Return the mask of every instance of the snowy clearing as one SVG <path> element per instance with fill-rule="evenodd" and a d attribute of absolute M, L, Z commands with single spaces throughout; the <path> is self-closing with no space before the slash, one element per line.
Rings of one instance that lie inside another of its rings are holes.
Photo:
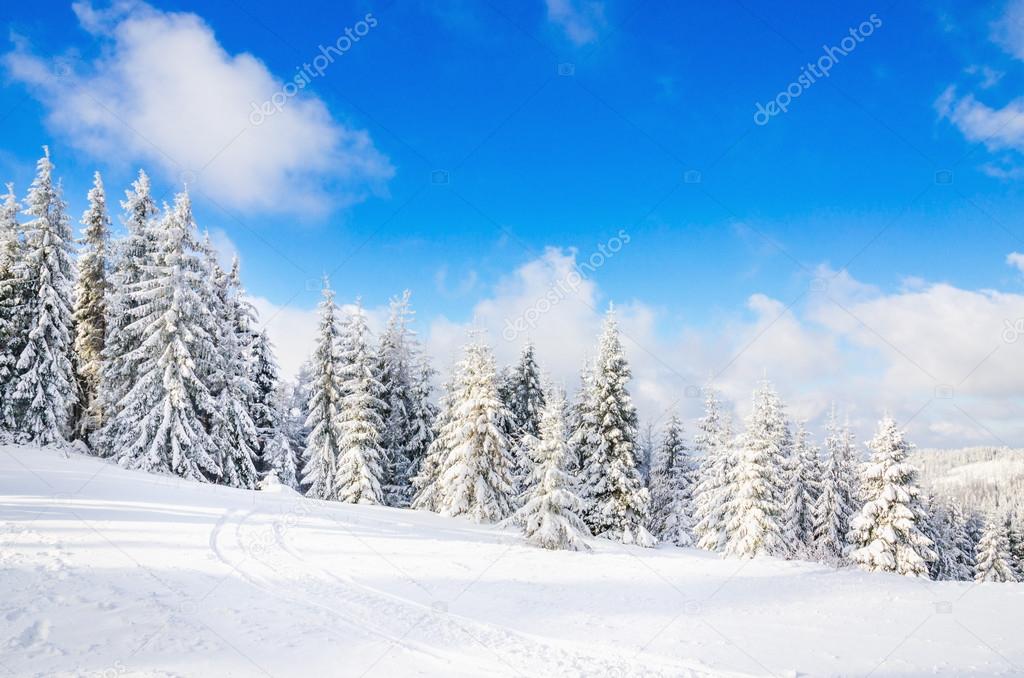
<path fill-rule="evenodd" d="M 10 675 L 239 676 L 340 675 L 349 676 L 796 675 L 1020 675 L 1024 670 L 1024 585 L 935 582 L 776 560 L 728 561 L 703 551 L 662 546 L 649 550 L 592 539 L 591 553 L 547 552 L 527 545 L 517 532 L 414 511 L 310 501 L 281 488 L 276 492 L 243 491 L 125 470 L 91 457 L 25 447 L 0 447 L 0 670 Z"/>

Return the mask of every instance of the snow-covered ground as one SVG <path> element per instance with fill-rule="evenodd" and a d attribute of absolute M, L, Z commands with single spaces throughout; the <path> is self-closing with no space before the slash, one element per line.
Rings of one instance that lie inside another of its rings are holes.
<path fill-rule="evenodd" d="M 546 552 L 525 544 L 516 532 L 418 512 L 308 501 L 288 492 L 247 492 L 131 472 L 89 457 L 33 448 L 0 447 L 0 671 L 12 675 L 197 676 L 329 676 L 870 675 L 1024 675 L 1024 585 L 935 583 L 776 560 L 733 561 L 695 550 L 664 547 L 648 550 L 593 540 L 591 553 Z"/>

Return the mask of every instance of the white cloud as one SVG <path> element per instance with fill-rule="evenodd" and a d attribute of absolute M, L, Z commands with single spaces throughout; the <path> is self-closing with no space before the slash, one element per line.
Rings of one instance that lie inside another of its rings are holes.
<path fill-rule="evenodd" d="M 913 441 L 924 446 L 950 447 L 971 444 L 1024 443 L 1024 407 L 1016 396 L 1024 379 L 1024 295 L 985 290 L 975 291 L 917 280 L 889 293 L 823 266 L 816 271 L 813 291 L 797 304 L 758 293 L 752 294 L 743 308 L 706 327 L 691 323 L 675 333 L 665 332 L 667 311 L 636 300 L 616 304 L 625 349 L 634 375 L 629 387 L 644 421 L 656 420 L 670 407 L 691 423 L 701 413 L 702 401 L 691 393 L 713 376 L 716 386 L 734 403 L 737 416 L 747 413 L 752 389 L 765 375 L 772 380 L 786 401 L 793 420 L 807 419 L 819 431 L 831 401 L 839 403 L 863 441 L 885 410 L 907 425 Z M 513 364 L 527 339 L 534 341 L 540 366 L 556 381 L 574 392 L 583 360 L 593 355 L 607 302 L 593 278 L 574 279 L 576 252 L 549 247 L 542 255 L 521 265 L 474 306 L 471 320 L 457 321 L 438 315 L 421 335 L 443 381 L 472 327 L 484 329 L 500 364 Z M 292 375 L 313 347 L 316 312 L 282 309 L 269 326 L 285 372 Z M 371 310 L 371 324 L 378 332 L 386 316 L 386 308 Z M 279 309 L 262 300 L 258 304 L 265 318 Z M 1022 327 L 1020 336 L 1003 336 L 1008 327 Z"/>
<path fill-rule="evenodd" d="M 316 308 L 302 308 L 286 305 L 280 305 L 262 297 L 249 297 L 258 312 L 261 326 L 265 328 L 270 339 L 274 346 L 282 377 L 288 379 L 294 379 L 302 365 L 313 352 L 318 324 L 318 313 Z M 387 306 L 363 309 L 367 319 L 367 323 L 374 336 L 378 336 L 385 326 L 389 310 Z M 356 305 L 344 302 L 341 306 L 341 312 L 346 314 L 354 312 Z"/>
<path fill-rule="evenodd" d="M 1024 274 L 1024 254 L 1016 252 L 1011 252 L 1006 259 L 1007 264 L 1016 268 Z"/>
<path fill-rule="evenodd" d="M 993 39 L 1009 53 L 1018 59 L 1024 59 L 1024 0 L 1012 0 L 1007 4 L 1005 12 L 1001 19 L 994 24 L 992 34 Z"/>
<path fill-rule="evenodd" d="M 909 426 L 912 438 L 922 445 L 949 446 L 1005 442 L 1020 444 L 1024 438 L 1023 409 L 1013 398 L 1024 379 L 1024 335 L 1008 344 L 1003 335 L 1007 322 L 1024 317 L 1024 296 L 987 290 L 973 291 L 916 279 L 890 294 L 823 266 L 816 270 L 817 290 L 796 306 L 763 294 L 751 294 L 745 309 L 706 329 L 689 327 L 669 337 L 659 328 L 667 313 L 640 301 L 617 304 L 625 347 L 634 374 L 629 387 L 644 419 L 651 420 L 671 406 L 689 420 L 699 415 L 702 403 L 687 395 L 686 386 L 701 385 L 714 374 L 716 385 L 733 401 L 740 417 L 747 412 L 752 387 L 767 374 L 786 399 L 791 416 L 819 426 L 833 399 L 848 413 L 860 437 L 867 436 L 886 409 Z M 508 323 L 524 316 L 573 272 L 575 252 L 550 248 L 540 257 L 523 265 L 475 306 L 472 322 L 458 323 L 442 317 L 434 320 L 428 334 L 430 352 L 444 371 L 454 361 L 471 325 L 486 329 L 500 363 L 513 363 L 527 336 L 536 344 L 539 363 L 572 391 L 584 356 L 592 355 L 606 303 L 594 281 L 586 279 L 545 313 L 537 314 L 526 335 L 505 339 Z"/>
<path fill-rule="evenodd" d="M 225 231 L 219 228 L 209 229 L 210 242 L 216 253 L 218 262 L 224 270 L 229 270 L 235 258 L 238 258 L 241 262 L 241 257 L 238 248 Z"/>
<path fill-rule="evenodd" d="M 38 55 L 21 39 L 15 39 L 15 49 L 2 57 L 9 77 L 28 86 L 46 107 L 48 128 L 98 159 L 145 164 L 176 184 L 188 181 L 196 192 L 229 206 L 245 210 L 318 212 L 360 200 L 373 190 L 381 190 L 394 171 L 366 132 L 334 119 L 321 99 L 302 92 L 257 126 L 250 121 L 251 109 L 281 90 L 283 85 L 256 57 L 248 53 L 230 54 L 220 45 L 210 26 L 195 14 L 163 12 L 141 2 L 122 0 L 107 10 L 97 10 L 87 0 L 72 5 L 81 24 L 98 41 L 101 56 L 87 63 L 69 56 Z"/>
<path fill-rule="evenodd" d="M 596 0 L 546 0 L 547 15 L 548 21 L 560 28 L 571 42 L 578 46 L 588 44 L 595 41 L 598 37 L 599 33 L 606 25 L 604 3 Z"/>
<path fill-rule="evenodd" d="M 1013 149 L 1019 151 L 1024 151 L 1024 98 L 1014 99 L 1001 108 L 993 108 L 979 101 L 971 94 L 958 97 L 955 88 L 951 86 L 940 96 L 935 105 L 940 117 L 947 119 L 955 125 L 968 140 L 974 142 L 983 141 L 989 150 Z"/>

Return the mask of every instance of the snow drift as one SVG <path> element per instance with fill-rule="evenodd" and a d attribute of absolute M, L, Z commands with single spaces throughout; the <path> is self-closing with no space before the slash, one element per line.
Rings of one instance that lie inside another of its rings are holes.
<path fill-rule="evenodd" d="M 421 512 L 306 500 L 290 493 L 245 491 L 128 471 L 91 457 L 38 448 L 6 447 L 0 449 L 0 668 L 11 675 L 279 676 L 532 675 L 542 676 L 711 675 L 1019 675 L 1024 665 L 1024 585 L 936 582 L 768 559 L 726 561 L 708 552 L 664 546 L 652 550 L 590 539 L 591 552 L 550 552 L 528 545 L 518 533 Z"/>

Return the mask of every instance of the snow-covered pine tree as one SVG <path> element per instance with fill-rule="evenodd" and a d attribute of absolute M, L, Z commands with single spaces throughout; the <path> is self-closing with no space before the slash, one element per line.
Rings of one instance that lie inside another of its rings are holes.
<path fill-rule="evenodd" d="M 593 363 L 588 359 L 584 359 L 580 372 L 580 384 L 568 411 L 567 420 L 569 435 L 570 458 L 567 469 L 577 486 L 578 493 L 585 506 L 584 516 L 588 515 L 593 498 L 588 494 L 589 489 L 583 481 L 583 470 L 593 451 L 593 442 L 597 437 L 596 413 L 592 379 L 593 375 Z"/>
<path fill-rule="evenodd" d="M 21 227 L 17 217 L 21 207 L 15 196 L 13 184 L 7 183 L 7 193 L 2 197 L 3 203 L 0 207 L 0 429 L 14 429 L 13 410 L 8 406 L 7 395 L 16 372 L 15 367 L 26 337 L 19 313 L 23 308 L 21 301 L 22 285 L 17 276 L 16 264 L 24 258 L 24 241 Z"/>
<path fill-rule="evenodd" d="M 454 434 L 455 418 L 457 374 L 454 370 L 443 387 L 437 414 L 433 422 L 432 439 L 412 481 L 414 496 L 410 507 L 418 510 L 439 511 L 441 496 L 441 489 L 438 483 L 441 467 L 451 448 Z"/>
<path fill-rule="evenodd" d="M 516 466 L 515 474 L 518 485 L 521 489 L 532 472 L 534 462 L 530 457 L 529 450 L 532 439 L 539 437 L 540 427 L 540 419 L 544 406 L 545 395 L 541 383 L 541 376 L 535 357 L 535 350 L 532 342 L 527 342 L 518 362 L 509 372 L 505 385 L 505 403 L 510 415 L 510 434 Z"/>
<path fill-rule="evenodd" d="M 588 513 L 584 518 L 593 534 L 625 543 L 649 547 L 655 545 L 655 539 L 647 530 L 650 495 L 641 480 L 637 467 L 637 415 L 626 386 L 631 374 L 623 352 L 614 310 L 610 308 L 606 315 L 592 381 L 594 431 L 589 441 L 590 450 L 583 473 L 584 500 L 588 502 Z"/>
<path fill-rule="evenodd" d="M 653 501 L 653 490 L 651 486 L 651 471 L 653 463 L 657 453 L 657 448 L 655 428 L 653 422 L 648 422 L 642 426 L 638 435 L 637 447 L 638 451 L 638 468 L 642 481 L 652 494 L 652 503 Z M 652 509 L 652 521 L 653 519 L 653 507 Z"/>
<path fill-rule="evenodd" d="M 986 521 L 984 530 L 977 548 L 976 556 L 975 581 L 982 582 L 1016 582 L 1017 578 L 1011 563 L 1010 551 L 1005 519 L 991 516 Z"/>
<path fill-rule="evenodd" d="M 923 531 L 933 542 L 933 547 L 936 557 L 928 566 L 929 576 L 932 580 L 945 581 L 964 581 L 972 579 L 973 555 L 963 522 L 962 512 L 934 497 L 926 497 L 923 503 L 926 509 L 928 519 L 923 526 Z"/>
<path fill-rule="evenodd" d="M 1007 511 L 1006 520 L 1006 524 L 1011 564 L 1017 577 L 1018 581 L 1024 580 L 1024 525 L 1021 524 L 1020 509 L 1019 504 L 1016 510 L 1012 508 Z"/>
<path fill-rule="evenodd" d="M 289 418 L 287 411 L 290 398 L 290 394 L 286 388 L 282 387 L 278 391 L 275 406 L 277 410 L 280 424 L 274 428 L 271 437 L 264 442 L 263 453 L 267 467 L 267 473 L 273 473 L 280 483 L 296 491 L 300 491 L 300 483 L 298 477 L 298 464 L 296 448 L 293 433 L 290 429 Z"/>
<path fill-rule="evenodd" d="M 660 446 L 655 449 L 651 465 L 650 480 L 652 533 L 660 540 L 680 546 L 691 546 L 693 542 L 693 494 L 695 482 L 695 468 L 690 459 L 683 436 L 682 425 L 676 416 L 672 415 L 667 423 Z"/>
<path fill-rule="evenodd" d="M 278 420 L 275 436 L 267 442 L 267 446 L 264 450 L 273 472 L 275 472 L 280 482 L 299 492 L 303 492 L 300 477 L 300 458 L 308 433 L 304 425 L 306 418 L 305 412 L 308 401 L 308 380 L 310 373 L 310 366 L 308 360 L 301 365 L 295 382 L 289 383 L 283 380 L 279 381 L 275 402 Z"/>
<path fill-rule="evenodd" d="M 841 562 L 845 557 L 848 546 L 847 536 L 851 519 L 857 510 L 855 494 L 856 475 L 852 460 L 852 451 L 848 449 L 851 444 L 852 438 L 847 431 L 841 431 L 838 424 L 836 409 L 833 403 L 826 426 L 825 457 L 821 482 L 821 491 L 814 506 L 814 543 L 817 556 L 828 562 Z"/>
<path fill-rule="evenodd" d="M 787 551 L 784 530 L 784 491 L 782 480 L 790 437 L 782 402 L 766 380 L 754 395 L 752 411 L 746 423 L 746 429 L 738 441 L 734 465 L 728 480 L 730 496 L 727 507 L 729 518 L 725 528 L 727 534 L 726 553 L 735 557 L 750 558 L 762 555 L 785 555 Z"/>
<path fill-rule="evenodd" d="M 512 479 L 513 465 L 509 442 L 504 432 L 508 414 L 499 398 L 497 371 L 492 351 L 479 336 L 473 336 L 464 350 L 464 356 L 457 369 L 457 377 L 452 402 L 450 433 L 442 434 L 447 452 L 440 464 L 436 485 L 439 512 L 450 516 L 465 515 L 478 522 L 496 522 L 507 518 L 512 512 L 516 496 Z"/>
<path fill-rule="evenodd" d="M 340 436 L 337 467 L 333 485 L 336 499 L 345 503 L 380 504 L 384 501 L 382 485 L 386 455 L 381 445 L 384 404 L 380 397 L 383 389 L 369 342 L 369 329 L 359 300 L 346 325 L 342 342 L 340 389 L 342 396 L 339 413 Z"/>
<path fill-rule="evenodd" d="M 431 400 L 432 380 L 435 372 L 426 356 L 421 352 L 417 352 L 412 369 L 412 392 L 411 409 L 409 413 L 409 427 L 406 448 L 410 463 L 407 473 L 409 479 L 407 490 L 409 502 L 416 492 L 412 480 L 419 472 L 435 437 L 435 422 L 438 412 L 437 408 Z"/>
<path fill-rule="evenodd" d="M 319 326 L 315 351 L 311 361 L 312 374 L 305 426 L 309 431 L 304 456 L 305 463 L 302 482 L 307 487 L 306 496 L 321 499 L 333 499 L 336 495 L 334 484 L 341 439 L 340 414 L 342 393 L 340 386 L 340 362 L 338 354 L 340 335 L 334 294 L 325 277 L 323 299 L 319 306 Z"/>
<path fill-rule="evenodd" d="M 787 491 L 785 497 L 785 538 L 791 554 L 797 557 L 807 554 L 812 546 L 814 539 L 813 509 L 821 491 L 820 482 L 821 473 L 819 464 L 818 449 L 809 441 L 805 423 L 800 422 L 790 458 L 790 468 Z"/>
<path fill-rule="evenodd" d="M 217 445 L 202 422 L 210 420 L 217 404 L 195 370 L 197 358 L 216 351 L 215 340 L 205 329 L 202 317 L 207 311 L 201 291 L 207 270 L 198 249 L 190 199 L 185 191 L 176 196 L 173 209 L 168 210 L 155 232 L 158 236 L 154 262 L 143 267 L 140 281 L 130 288 L 127 301 L 136 317 L 126 330 L 140 336 L 138 378 L 125 397 L 113 429 L 122 433 L 114 442 L 119 462 L 122 466 L 156 472 L 169 472 L 188 479 L 205 481 L 220 474 L 215 460 Z"/>
<path fill-rule="evenodd" d="M 254 313 L 245 298 L 238 270 L 237 257 L 229 274 L 223 278 L 221 294 L 220 313 L 212 330 L 219 333 L 217 349 L 220 374 L 218 380 L 220 389 L 216 396 L 217 405 L 211 432 L 217 449 L 222 483 L 232 487 L 254 489 L 259 481 L 255 463 L 260 453 L 260 439 L 259 430 L 252 418 L 257 390 L 253 377 L 248 343 L 252 342 L 251 333 Z"/>
<path fill-rule="evenodd" d="M 431 438 L 431 405 L 423 399 L 429 398 L 431 373 L 423 371 L 426 366 L 414 331 L 411 326 L 414 316 L 410 303 L 410 293 L 407 289 L 401 297 L 392 300 L 389 319 L 379 343 L 376 359 L 378 375 L 383 389 L 380 398 L 384 406 L 381 444 L 386 456 L 383 480 L 384 502 L 392 506 L 408 506 L 412 496 L 412 478 L 416 473 Z"/>
<path fill-rule="evenodd" d="M 253 422 L 257 429 L 259 446 L 256 462 L 257 472 L 262 476 L 274 467 L 275 454 L 267 448 L 282 432 L 286 412 L 283 405 L 281 384 L 278 365 L 271 342 L 265 330 L 255 332 L 251 350 L 250 370 L 254 389 L 251 407 Z"/>
<path fill-rule="evenodd" d="M 850 555 L 853 561 L 868 571 L 892 572 L 908 576 L 928 577 L 928 565 L 935 557 L 932 540 L 925 535 L 922 529 L 928 519 L 917 483 L 917 470 L 907 462 L 907 457 L 912 448 L 892 418 L 886 415 L 879 424 L 876 434 L 868 445 L 872 452 L 872 458 L 864 467 L 862 475 L 862 491 L 865 503 L 851 521 L 849 541 L 855 548 Z"/>
<path fill-rule="evenodd" d="M 976 544 L 972 539 L 968 525 L 968 520 L 962 507 L 958 502 L 954 501 L 948 506 L 947 515 L 953 550 L 953 557 L 947 561 L 946 571 L 950 580 L 965 581 L 973 580 L 974 574 Z"/>
<path fill-rule="evenodd" d="M 19 313 L 26 320 L 27 336 L 17 361 L 9 395 L 16 430 L 20 438 L 42 445 L 65 442 L 71 433 L 71 416 L 78 399 L 73 360 L 72 287 L 75 274 L 72 235 L 59 183 L 53 181 L 53 167 L 48 148 L 44 146 L 44 156 L 37 162 L 37 173 L 26 200 L 25 248 L 23 259 L 15 264 L 16 275 L 24 284 Z"/>
<path fill-rule="evenodd" d="M 573 488 L 573 483 L 565 469 L 570 455 L 565 421 L 566 405 L 564 394 L 557 388 L 547 392 L 537 434 L 527 438 L 532 460 L 536 462 L 527 481 L 523 505 L 513 517 L 513 522 L 522 526 L 526 539 L 546 549 L 580 550 L 589 548 L 582 539 L 589 534 L 580 516 L 583 505 Z"/>
<path fill-rule="evenodd" d="M 110 222 L 107 211 L 105 193 L 101 175 L 96 171 L 93 186 L 88 195 L 89 206 L 82 218 L 82 248 L 79 258 L 79 274 L 74 296 L 75 300 L 74 320 L 76 333 L 74 345 L 80 397 L 77 431 L 82 440 L 87 440 L 103 419 L 99 393 L 102 371 L 102 356 L 106 334 L 107 304 L 110 288 L 108 277 L 108 252 L 110 233 Z"/>
<path fill-rule="evenodd" d="M 142 353 L 137 350 L 141 346 L 143 328 L 134 322 L 138 317 L 136 307 L 140 302 L 133 293 L 146 271 L 157 265 L 156 239 L 158 230 L 152 227 L 157 214 L 157 207 L 151 195 L 150 180 L 141 169 L 121 205 L 124 212 L 123 222 L 127 232 L 125 237 L 112 244 L 111 251 L 110 293 L 105 308 L 106 316 L 101 378 L 99 393 L 102 427 L 96 434 L 98 450 L 103 456 L 112 456 L 118 453 L 117 442 L 123 435 L 119 422 L 128 423 L 134 415 L 120 416 L 126 404 L 125 398 L 138 379 Z"/>
<path fill-rule="evenodd" d="M 709 386 L 704 389 L 705 397 L 705 413 L 698 423 L 694 441 L 695 451 L 703 455 L 700 462 L 698 476 L 694 491 L 694 534 L 698 547 L 712 551 L 720 551 L 724 549 L 727 539 L 726 526 L 729 521 L 730 492 L 731 486 L 729 480 L 734 464 L 733 440 L 731 420 L 722 416 L 720 399 L 714 388 Z"/>

